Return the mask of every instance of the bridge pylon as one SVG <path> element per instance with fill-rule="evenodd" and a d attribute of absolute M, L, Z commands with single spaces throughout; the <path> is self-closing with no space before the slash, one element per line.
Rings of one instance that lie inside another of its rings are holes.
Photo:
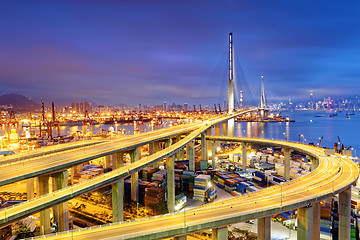
<path fill-rule="evenodd" d="M 265 111 L 266 111 L 267 104 L 266 103 L 266 97 L 265 93 L 264 84 L 263 76 L 261 76 L 261 88 L 260 105 L 260 115 L 261 121 L 264 121 L 266 117 L 265 115 L 266 115 Z"/>
<path fill-rule="evenodd" d="M 234 110 L 234 68 L 233 49 L 232 38 L 232 33 L 230 33 L 229 36 L 229 79 L 228 102 L 229 100 L 228 107 L 228 112 L 229 114 L 233 114 Z M 234 120 L 233 118 L 228 120 L 228 135 L 230 136 L 234 136 L 235 132 L 235 125 Z"/>

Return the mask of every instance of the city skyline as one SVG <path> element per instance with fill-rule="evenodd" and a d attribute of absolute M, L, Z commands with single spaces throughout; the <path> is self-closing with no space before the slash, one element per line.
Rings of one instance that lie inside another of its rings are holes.
<path fill-rule="evenodd" d="M 14 92 L 33 98 L 43 97 L 49 100 L 85 101 L 90 99 L 100 105 L 112 105 L 122 103 L 129 105 L 145 104 L 152 105 L 165 101 L 180 103 L 201 103 L 211 105 L 225 101 L 227 76 L 227 40 L 229 31 L 233 33 L 240 89 L 244 90 L 245 99 L 258 100 L 260 77 L 263 74 L 268 100 L 307 99 L 311 90 L 317 97 L 352 95 L 357 93 L 360 71 L 357 67 L 359 63 L 360 18 L 357 13 L 360 6 L 357 1 L 349 1 L 346 5 L 330 1 L 319 1 L 315 3 L 279 1 L 275 3 L 242 1 L 183 2 L 179 3 L 138 1 L 133 3 L 83 1 L 73 2 L 61 1 L 37 3 L 5 1 L 1 3 L 0 76 L 1 88 L 0 95 Z"/>

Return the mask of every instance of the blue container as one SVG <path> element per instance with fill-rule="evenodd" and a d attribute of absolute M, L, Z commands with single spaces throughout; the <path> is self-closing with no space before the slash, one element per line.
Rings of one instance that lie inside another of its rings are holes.
<path fill-rule="evenodd" d="M 222 189 L 224 188 L 224 186 L 218 183 L 216 183 L 216 186 Z"/>
<path fill-rule="evenodd" d="M 323 232 L 325 232 L 330 233 L 330 229 L 328 228 L 326 228 L 320 227 L 320 231 Z"/>

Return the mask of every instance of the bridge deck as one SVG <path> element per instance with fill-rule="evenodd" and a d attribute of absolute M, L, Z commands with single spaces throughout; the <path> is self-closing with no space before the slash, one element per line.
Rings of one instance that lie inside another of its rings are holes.
<path fill-rule="evenodd" d="M 221 226 L 229 224 L 271 215 L 277 213 L 294 209 L 314 203 L 340 192 L 352 185 L 357 179 L 359 173 L 358 166 L 349 159 L 335 156 L 325 156 L 323 149 L 307 145 L 259 139 L 228 138 L 234 141 L 247 141 L 252 143 L 277 145 L 300 149 L 306 153 L 310 153 L 319 159 L 319 167 L 308 175 L 281 185 L 275 186 L 253 193 L 198 208 L 188 211 L 130 222 L 115 223 L 108 225 L 46 237 L 48 239 L 70 239 L 74 236 L 77 239 L 151 239 L 164 238 Z M 165 149 L 170 156 L 172 150 Z M 178 145 L 183 144 L 179 142 Z M 172 146 L 174 148 L 176 144 Z"/>
<path fill-rule="evenodd" d="M 228 224 L 269 215 L 305 206 L 342 191 L 354 183 L 358 177 L 359 172 L 357 164 L 346 158 L 331 156 L 325 156 L 323 149 L 311 146 L 295 143 L 262 139 L 231 138 L 211 137 L 212 139 L 238 141 L 243 141 L 256 144 L 287 147 L 309 154 L 319 159 L 319 165 L 316 170 L 305 176 L 282 185 L 272 187 L 250 194 L 198 208 L 188 212 L 162 216 L 131 222 L 127 222 L 63 234 L 48 237 L 52 239 L 72 239 L 75 235 L 77 239 L 126 239 L 143 238 L 150 239 L 163 238 L 220 226 Z M 129 165 L 81 183 L 60 190 L 0 211 L 0 227 L 11 222 L 98 188 L 115 182 L 126 177 L 146 166 L 172 155 L 187 144 L 212 125 L 226 120 L 234 116 L 226 116 L 201 124 L 195 124 L 187 129 L 181 126 L 169 133 L 147 133 L 142 136 L 129 139 L 126 146 L 119 147 L 121 141 L 112 149 L 108 149 L 109 145 L 105 148 L 95 150 L 91 154 L 102 155 L 104 150 L 108 154 L 130 146 L 141 145 L 148 142 L 179 134 L 190 129 L 198 128 L 178 142 L 163 150 Z M 74 156 L 74 158 L 83 158 L 83 156 Z M 98 144 L 93 148 L 99 148 Z"/>

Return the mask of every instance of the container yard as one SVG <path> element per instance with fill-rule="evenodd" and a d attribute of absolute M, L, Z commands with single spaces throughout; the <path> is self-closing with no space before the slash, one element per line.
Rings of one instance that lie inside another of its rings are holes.
<path fill-rule="evenodd" d="M 241 152 L 227 154 L 223 152 L 218 157 L 217 163 L 220 168 L 212 169 L 206 160 L 195 159 L 195 171 L 189 171 L 189 160 L 183 160 L 175 161 L 174 165 L 175 191 L 175 211 L 180 211 L 185 207 L 189 208 L 258 191 L 263 188 L 280 184 L 287 181 L 284 177 L 283 154 L 280 149 L 273 148 L 251 149 L 247 156 L 247 171 L 242 171 L 242 157 Z M 149 166 L 139 171 L 138 189 L 139 199 L 138 203 L 131 201 L 131 178 L 124 179 L 124 219 L 128 220 L 136 218 L 167 213 L 167 171 L 164 162 L 159 162 L 158 167 Z M 73 224 L 81 227 L 85 227 L 112 222 L 111 187 L 106 187 L 96 192 L 87 194 L 73 200 L 69 201 L 69 211 L 73 218 Z M 321 203 L 321 239 L 329 239 L 338 229 L 337 199 L 333 199 L 329 202 Z M 104 158 L 100 158 L 82 166 L 72 177 L 72 184 L 83 182 L 112 170 L 112 165 Z M 290 178 L 294 179 L 309 173 L 311 169 L 311 164 L 305 157 L 295 153 L 290 156 Z M 286 227 L 293 230 L 297 228 L 296 211 L 281 213 L 273 216 L 273 221 L 280 222 Z M 26 200 L 26 194 L 17 194 L 3 193 L 1 199 L 4 206 L 13 200 Z M 351 196 L 359 201 L 352 201 L 352 206 L 354 213 L 359 213 L 360 201 L 360 188 L 354 188 Z M 12 232 L 21 233 L 24 228 L 24 223 L 19 223 L 12 228 Z M 125 156 L 123 164 L 130 164 L 130 157 Z M 232 145 L 228 149 L 236 148 L 236 145 Z M 141 154 L 146 155 L 146 150 Z M 53 230 L 56 231 L 56 223 Z"/>

